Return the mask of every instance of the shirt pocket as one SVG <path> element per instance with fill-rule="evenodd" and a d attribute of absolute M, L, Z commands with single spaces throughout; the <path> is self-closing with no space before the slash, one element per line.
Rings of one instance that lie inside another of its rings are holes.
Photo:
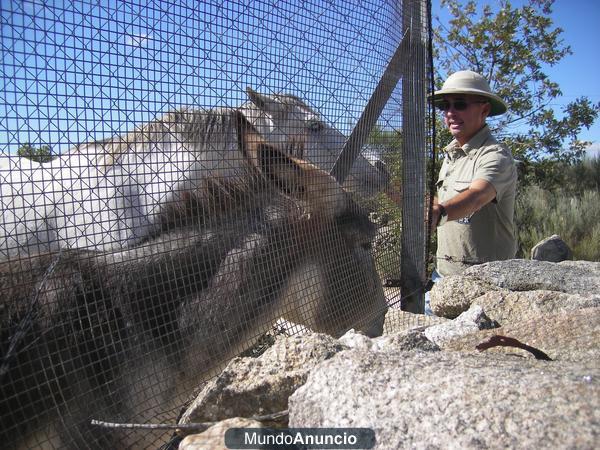
<path fill-rule="evenodd" d="M 455 180 L 452 185 L 453 190 L 458 194 L 462 192 L 463 192 L 469 188 L 471 184 L 471 180 Z"/>

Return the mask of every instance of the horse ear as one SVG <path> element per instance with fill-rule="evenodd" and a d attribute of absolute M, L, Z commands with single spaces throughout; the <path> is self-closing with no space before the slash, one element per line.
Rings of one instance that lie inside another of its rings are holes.
<path fill-rule="evenodd" d="M 256 129 L 247 119 L 242 112 L 237 111 L 236 114 L 239 147 L 243 155 L 250 163 L 255 168 L 262 174 L 267 176 L 277 177 L 277 173 L 282 173 L 289 170 L 297 170 L 298 163 L 293 161 L 284 153 L 266 142 Z M 302 153 L 304 149 L 298 149 Z M 295 169 L 290 168 L 295 167 Z"/>
<path fill-rule="evenodd" d="M 246 91 L 250 100 L 260 109 L 270 114 L 277 114 L 283 112 L 283 106 L 281 102 L 276 100 L 272 97 L 267 95 L 261 94 L 255 91 L 251 88 L 247 86 Z"/>
<path fill-rule="evenodd" d="M 264 108 L 265 100 L 266 102 L 265 96 L 262 95 L 255 91 L 250 87 L 248 86 L 246 89 L 247 94 L 250 100 L 258 107 L 262 109 Z"/>
<path fill-rule="evenodd" d="M 263 138 L 252 124 L 240 110 L 235 112 L 237 123 L 237 136 L 239 149 L 244 156 L 250 161 L 251 165 L 260 170 L 257 149 L 259 145 L 265 142 Z"/>
<path fill-rule="evenodd" d="M 242 112 L 237 111 L 236 115 L 239 147 L 241 152 L 251 165 L 264 175 L 271 173 L 273 174 L 279 170 L 272 170 L 276 168 L 286 170 L 293 166 L 297 165 L 297 163 L 288 158 L 284 152 L 267 143 L 252 124 L 247 119 Z M 290 151 L 303 154 L 303 142 L 295 142 Z"/>

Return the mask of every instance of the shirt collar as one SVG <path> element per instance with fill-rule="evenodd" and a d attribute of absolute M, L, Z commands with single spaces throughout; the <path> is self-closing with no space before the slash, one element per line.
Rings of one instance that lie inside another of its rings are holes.
<path fill-rule="evenodd" d="M 481 147 L 489 137 L 491 134 L 490 129 L 486 123 L 466 144 L 461 147 L 458 142 L 454 139 L 449 145 L 444 148 L 444 151 L 449 155 L 451 159 L 461 155 L 468 155 L 472 151 L 477 149 Z"/>

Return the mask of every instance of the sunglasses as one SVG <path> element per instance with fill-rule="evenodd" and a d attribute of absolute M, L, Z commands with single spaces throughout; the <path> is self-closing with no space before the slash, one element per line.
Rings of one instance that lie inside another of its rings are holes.
<path fill-rule="evenodd" d="M 442 111 L 448 111 L 452 107 L 457 111 L 463 111 L 467 109 L 471 104 L 480 104 L 489 103 L 486 101 L 476 101 L 468 102 L 464 100 L 457 100 L 453 101 L 443 100 L 442 101 L 436 102 L 435 105 L 436 108 Z"/>

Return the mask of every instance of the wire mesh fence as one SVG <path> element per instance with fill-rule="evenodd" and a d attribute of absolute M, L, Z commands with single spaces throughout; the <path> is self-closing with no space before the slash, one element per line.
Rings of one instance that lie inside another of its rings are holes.
<path fill-rule="evenodd" d="M 381 333 L 388 304 L 399 303 L 400 289 L 383 287 L 382 280 L 396 286 L 401 276 L 401 243 L 410 254 L 406 269 L 423 264 L 423 197 L 424 181 L 422 136 L 402 142 L 407 99 L 424 102 L 426 22 L 424 2 L 333 2 L 287 1 L 157 2 L 63 2 L 7 1 L 1 3 L 2 98 L 0 102 L 0 295 L 1 299 L 0 438 L 8 447 L 45 448 L 158 448 L 169 436 L 91 426 L 90 419 L 130 422 L 174 422 L 185 401 L 198 386 L 278 323 L 293 333 L 301 326 L 337 336 L 353 327 L 373 336 Z M 412 235 L 403 237 L 401 224 L 410 214 Z M 424 111 L 418 108 L 413 123 L 425 124 Z M 411 199 L 409 215 L 401 204 L 407 192 Z M 406 154 L 422 162 L 407 164 Z M 422 268 L 412 278 L 423 278 Z"/>

